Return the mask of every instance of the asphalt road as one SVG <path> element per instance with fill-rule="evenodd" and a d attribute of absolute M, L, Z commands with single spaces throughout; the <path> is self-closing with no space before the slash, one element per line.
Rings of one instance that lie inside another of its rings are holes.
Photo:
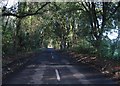
<path fill-rule="evenodd" d="M 115 86 L 115 82 L 109 79 L 93 68 L 88 65 L 81 63 L 79 65 L 74 63 L 68 56 L 61 53 L 62 52 L 57 52 L 53 49 L 44 49 L 43 52 L 33 59 L 30 64 L 26 65 L 27 66 L 20 71 L 16 73 L 12 76 L 4 83 L 2 84 L 108 84 L 106 85 L 111 84 Z"/>

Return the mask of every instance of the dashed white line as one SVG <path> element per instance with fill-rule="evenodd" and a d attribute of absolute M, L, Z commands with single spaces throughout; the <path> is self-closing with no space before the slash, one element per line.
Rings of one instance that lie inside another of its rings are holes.
<path fill-rule="evenodd" d="M 54 55 L 53 57 L 52 52 L 51 53 L 52 59 L 54 59 Z"/>
<path fill-rule="evenodd" d="M 57 69 L 55 69 L 57 80 L 60 81 L 60 77 L 59 73 Z"/>
<path fill-rule="evenodd" d="M 52 59 L 54 59 L 54 56 L 52 56 Z"/>

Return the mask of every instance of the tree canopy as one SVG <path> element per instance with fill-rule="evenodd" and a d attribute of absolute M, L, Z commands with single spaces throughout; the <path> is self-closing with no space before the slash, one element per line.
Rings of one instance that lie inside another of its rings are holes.
<path fill-rule="evenodd" d="M 17 4 L 9 8 L 6 7 L 6 5 L 2 6 L 2 12 L 1 16 L 2 20 L 2 36 L 3 34 L 2 40 L 3 56 L 5 56 L 18 53 L 19 52 L 27 52 L 34 49 L 46 47 L 46 48 L 51 44 L 54 48 L 59 49 L 72 49 L 74 48 L 79 51 L 77 52 L 91 54 L 95 54 L 99 57 L 112 58 L 120 59 L 120 2 L 41 2 L 43 3 L 35 2 L 18 2 Z M 113 39 L 109 38 L 108 34 L 110 35 L 117 34 L 117 37 Z"/>

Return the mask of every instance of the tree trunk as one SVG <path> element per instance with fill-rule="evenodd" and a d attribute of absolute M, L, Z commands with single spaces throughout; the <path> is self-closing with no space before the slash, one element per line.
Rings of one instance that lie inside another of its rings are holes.
<path fill-rule="evenodd" d="M 18 19 L 16 27 L 16 33 L 15 42 L 16 46 L 15 44 L 16 49 L 16 53 L 21 50 L 21 41 L 22 41 L 20 37 L 21 37 L 21 33 L 20 29 L 21 23 L 21 19 Z"/>

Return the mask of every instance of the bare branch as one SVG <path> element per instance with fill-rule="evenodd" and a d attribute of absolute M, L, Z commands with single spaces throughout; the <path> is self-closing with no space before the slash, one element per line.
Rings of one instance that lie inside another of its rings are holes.
<path fill-rule="evenodd" d="M 87 9 L 83 2 L 81 2 L 83 7 L 84 7 L 87 12 L 89 12 L 89 9 Z"/>
<path fill-rule="evenodd" d="M 45 4 L 41 6 L 42 7 L 38 9 L 35 13 L 38 13 L 39 11 L 39 10 L 43 9 L 46 5 L 50 3 L 51 2 L 46 2 Z"/>
<path fill-rule="evenodd" d="M 50 3 L 51 2 L 47 2 L 43 5 L 33 13 L 22 13 L 21 15 L 12 13 L 7 12 L 9 13 L 4 12 L 3 11 L 2 16 L 14 16 L 18 18 L 23 18 L 23 17 L 35 15 L 40 14 L 40 12 L 39 11 L 44 8 L 44 7 Z"/>
<path fill-rule="evenodd" d="M 108 20 L 117 12 L 118 8 L 120 8 L 120 0 L 118 3 L 118 7 L 117 5 L 114 11 L 113 9 L 113 11 L 108 18 L 105 19 Z"/>

